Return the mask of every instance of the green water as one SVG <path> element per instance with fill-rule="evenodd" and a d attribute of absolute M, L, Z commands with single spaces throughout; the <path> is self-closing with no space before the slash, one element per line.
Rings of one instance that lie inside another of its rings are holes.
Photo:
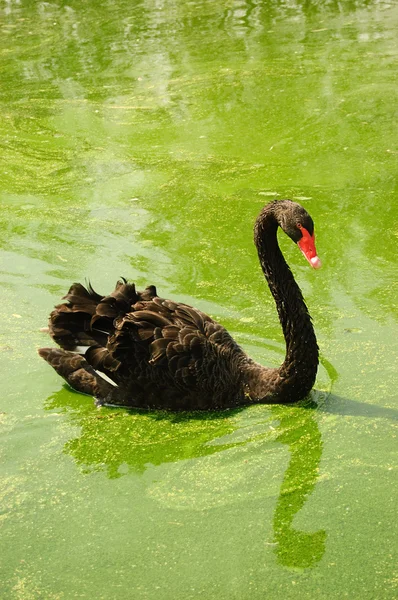
<path fill-rule="evenodd" d="M 150 600 L 392 599 L 398 597 L 396 443 L 398 328 L 397 280 L 398 192 L 397 102 L 398 8 L 393 1 L 287 2 L 244 0 L 39 2 L 9 0 L 0 4 L 0 135 L 1 425 L 0 597 L 9 600 L 92 598 Z M 253 357 L 274 366 L 283 360 L 284 345 L 274 306 L 262 276 L 252 241 L 252 224 L 263 204 L 277 196 L 298 199 L 314 218 L 323 270 L 314 272 L 287 238 L 279 240 L 305 295 L 315 325 L 322 357 L 313 397 L 299 406 L 257 406 L 234 412 L 199 415 L 130 412 L 120 409 L 95 408 L 90 398 L 71 392 L 35 352 L 49 341 L 39 329 L 71 282 L 89 278 L 101 294 L 110 291 L 121 274 L 143 286 L 155 283 L 161 295 L 189 302 L 221 321 Z"/>

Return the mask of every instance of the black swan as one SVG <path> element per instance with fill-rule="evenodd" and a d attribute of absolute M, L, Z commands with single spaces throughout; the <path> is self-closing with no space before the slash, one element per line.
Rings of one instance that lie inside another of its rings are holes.
<path fill-rule="evenodd" d="M 96 397 L 97 404 L 120 405 L 139 408 L 179 410 L 216 410 L 256 403 L 293 403 L 305 397 L 314 385 L 318 363 L 318 347 L 311 320 L 300 290 L 280 250 L 277 240 L 278 225 L 297 244 L 313 268 L 319 268 L 321 264 L 316 252 L 313 220 L 302 206 L 289 200 L 275 200 L 263 208 L 255 223 L 254 238 L 263 271 L 276 304 L 286 343 L 286 358 L 280 368 L 267 368 L 251 360 L 222 326 L 202 312 L 185 304 L 159 298 L 153 285 L 140 292 L 136 291 L 135 285 L 124 280 L 117 283 L 116 288 L 109 296 L 100 296 L 88 284 L 87 289 L 78 283 L 73 284 L 64 298 L 68 301 L 57 306 L 50 316 L 48 332 L 61 349 L 43 348 L 38 352 L 74 390 Z"/>

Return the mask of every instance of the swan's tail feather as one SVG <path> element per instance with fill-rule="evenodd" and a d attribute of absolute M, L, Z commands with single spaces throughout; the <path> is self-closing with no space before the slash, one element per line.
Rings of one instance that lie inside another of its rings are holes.
<path fill-rule="evenodd" d="M 81 393 L 93 396 L 97 399 L 99 404 L 107 403 L 110 404 L 123 404 L 123 395 L 121 390 L 110 383 L 98 374 L 88 363 L 85 358 L 75 353 L 56 348 L 42 348 L 38 350 L 39 355 L 51 365 L 55 370 L 72 388 Z"/>
<path fill-rule="evenodd" d="M 155 286 L 148 286 L 143 292 L 137 292 L 134 284 L 124 280 L 118 281 L 113 292 L 107 296 L 102 296 L 94 291 L 90 283 L 85 287 L 78 283 L 73 284 L 64 298 L 64 303 L 57 305 L 50 316 L 48 331 L 51 337 L 62 348 L 41 348 L 39 353 L 71 387 L 80 392 L 94 396 L 102 403 L 117 405 L 131 405 L 132 401 L 128 399 L 128 394 L 123 384 L 123 378 L 119 372 L 120 362 L 115 356 L 112 341 L 117 332 L 115 326 L 131 312 L 138 303 L 144 304 L 157 297 Z M 132 344 L 129 338 L 128 347 Z"/>

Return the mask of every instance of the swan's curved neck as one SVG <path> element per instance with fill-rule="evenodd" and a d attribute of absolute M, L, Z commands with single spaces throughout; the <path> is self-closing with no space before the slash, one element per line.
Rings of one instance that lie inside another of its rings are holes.
<path fill-rule="evenodd" d="M 263 271 L 271 292 L 274 298 L 286 343 L 286 354 L 284 362 L 278 369 L 274 370 L 271 379 L 269 372 L 260 377 L 258 382 L 260 389 L 256 391 L 264 399 L 268 396 L 275 402 L 293 402 L 305 396 L 311 389 L 315 380 L 318 363 L 318 347 L 310 316 L 300 289 L 295 280 L 292 273 L 283 256 L 277 241 L 277 231 L 283 212 L 283 202 L 267 205 L 260 214 L 255 225 L 255 242 Z"/>

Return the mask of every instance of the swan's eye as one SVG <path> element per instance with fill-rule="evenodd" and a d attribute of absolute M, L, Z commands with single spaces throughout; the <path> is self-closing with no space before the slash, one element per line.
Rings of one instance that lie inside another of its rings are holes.
<path fill-rule="evenodd" d="M 297 223 L 297 227 L 301 230 L 302 228 L 302 224 L 301 223 Z"/>

